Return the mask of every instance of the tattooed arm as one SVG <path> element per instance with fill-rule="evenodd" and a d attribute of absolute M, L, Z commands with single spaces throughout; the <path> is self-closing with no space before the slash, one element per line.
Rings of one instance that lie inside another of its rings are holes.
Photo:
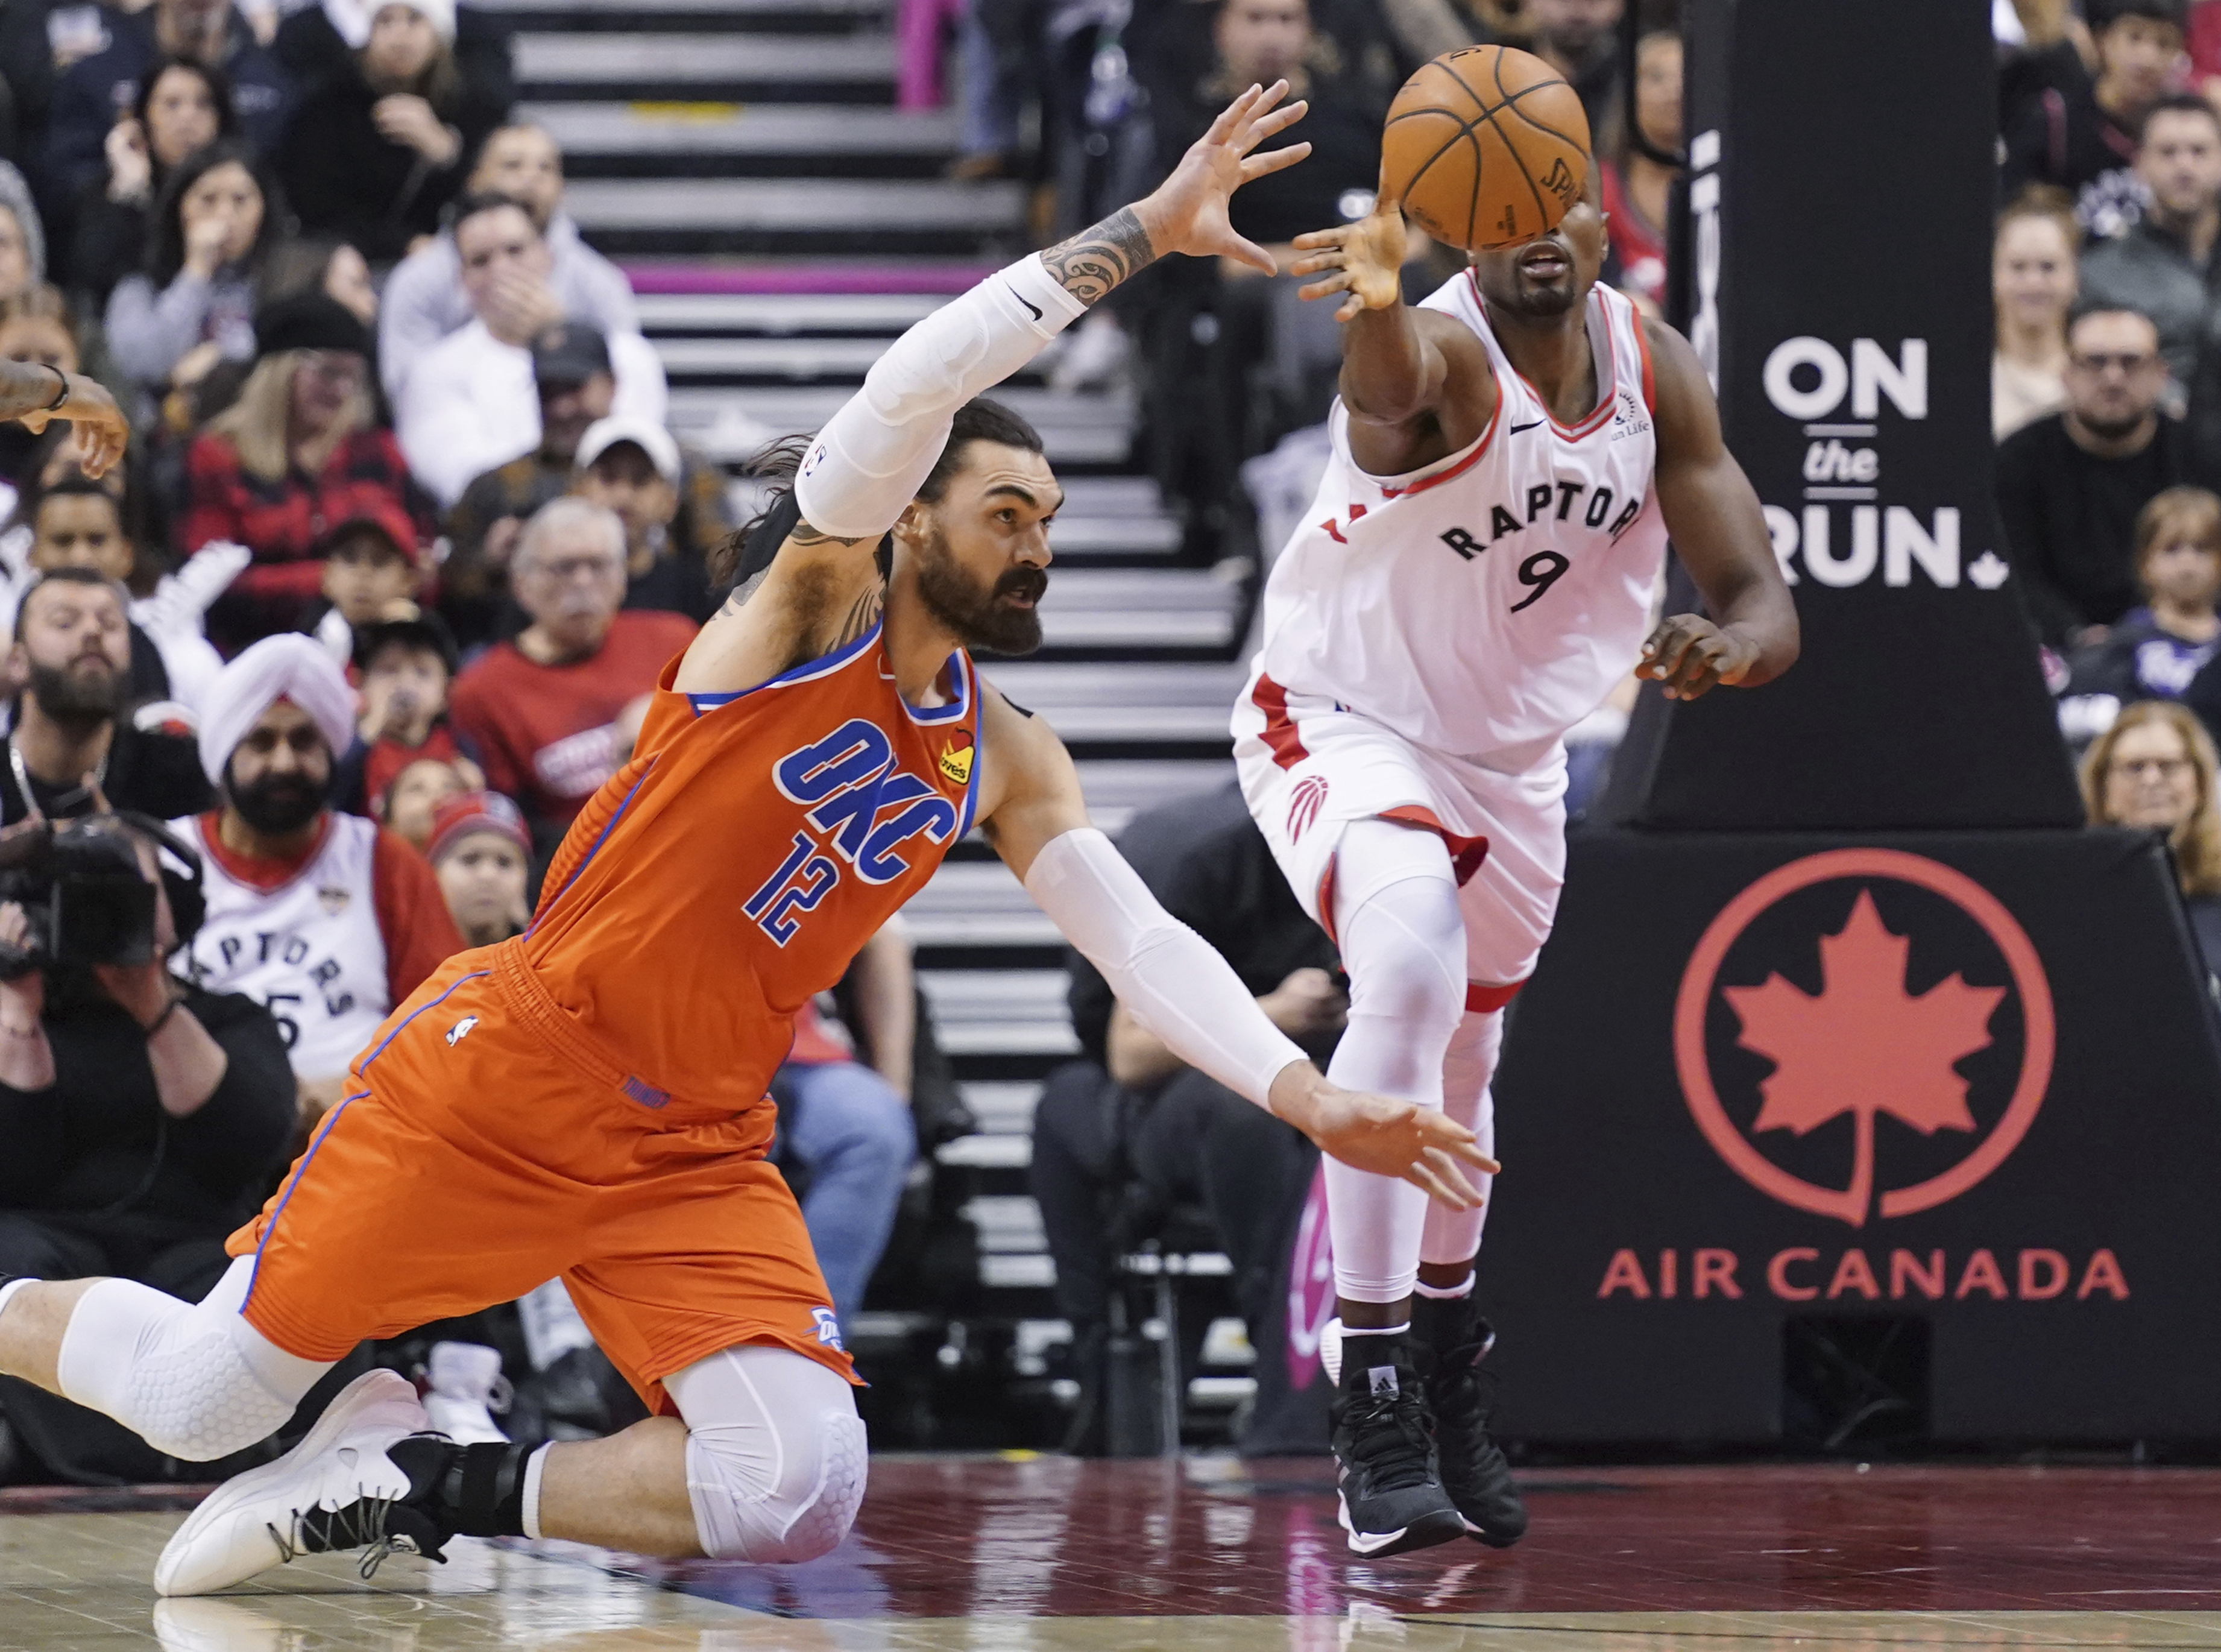
<path fill-rule="evenodd" d="M 1271 255 L 1234 233 L 1227 219 L 1227 197 L 1243 183 L 1298 162 L 1309 153 L 1304 143 L 1256 155 L 1256 147 L 1302 116 L 1304 103 L 1282 103 L 1288 88 L 1285 83 L 1246 92 L 1227 108 L 1155 192 L 1058 247 L 1010 266 L 913 326 L 874 363 L 860 390 L 829 420 L 799 466 L 793 495 L 800 516 L 757 584 L 705 625 L 682 663 L 674 685 L 693 694 L 742 691 L 860 635 L 877 620 L 883 592 L 873 551 L 905 514 L 946 447 L 958 410 L 1027 364 L 1062 329 L 1148 262 L 1169 253 L 1231 257 L 1271 272 Z"/>

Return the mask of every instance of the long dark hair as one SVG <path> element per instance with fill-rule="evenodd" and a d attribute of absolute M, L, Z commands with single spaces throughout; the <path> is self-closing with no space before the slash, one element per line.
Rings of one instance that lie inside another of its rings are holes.
<path fill-rule="evenodd" d="M 246 145 L 236 140 L 220 140 L 194 153 L 179 165 L 160 190 L 153 214 L 147 272 L 158 288 L 166 288 L 183 269 L 184 248 L 181 207 L 183 199 L 203 178 L 219 166 L 236 163 L 247 170 L 263 197 L 263 215 L 257 237 L 244 262 L 256 272 L 272 247 L 281 239 L 287 228 L 287 215 L 283 196 L 273 174 Z"/>
<path fill-rule="evenodd" d="M 774 485 L 759 512 L 708 554 L 706 566 L 713 587 L 741 585 L 766 568 L 801 518 L 794 494 L 794 476 L 813 445 L 812 436 L 796 435 L 781 438 L 760 449 L 741 468 L 743 477 Z M 1028 421 L 999 403 L 979 397 L 958 409 L 943 448 L 914 497 L 929 504 L 939 503 L 963 460 L 964 450 L 973 441 L 986 441 L 1038 454 L 1045 451 L 1042 436 Z M 885 578 L 891 563 L 891 542 L 884 537 L 878 551 L 882 577 Z"/>
<path fill-rule="evenodd" d="M 238 123 L 229 78 L 222 68 L 176 54 L 166 53 L 158 57 L 141 77 L 132 110 L 147 145 L 152 178 L 158 188 L 165 180 L 166 168 L 153 153 L 151 130 L 147 124 L 147 113 L 154 91 L 162 76 L 173 70 L 183 71 L 202 80 L 215 105 L 217 121 L 216 142 L 237 137 Z"/>

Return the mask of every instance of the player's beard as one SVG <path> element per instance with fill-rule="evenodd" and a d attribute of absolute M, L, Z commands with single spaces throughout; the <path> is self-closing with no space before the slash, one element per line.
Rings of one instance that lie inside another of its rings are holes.
<path fill-rule="evenodd" d="M 248 785 L 241 786 L 227 774 L 225 790 L 228 801 L 248 827 L 265 836 L 284 836 L 308 825 L 325 806 L 332 786 L 329 776 L 319 783 L 297 773 L 267 774 Z"/>
<path fill-rule="evenodd" d="M 29 667 L 28 693 L 48 718 L 67 727 L 82 727 L 111 720 L 120 711 L 125 697 L 126 678 L 104 657 L 84 657 L 65 667 L 33 663 Z"/>
<path fill-rule="evenodd" d="M 917 592 L 927 610 L 967 648 L 984 650 L 1004 655 L 1024 655 L 1036 651 L 1043 641 L 1038 604 L 1048 582 L 1046 572 L 1035 567 L 1016 567 L 1004 572 L 989 586 L 984 586 L 960 565 L 938 525 L 929 521 L 918 553 Z M 1013 595 L 1029 597 L 1033 605 L 1020 607 L 1006 604 L 1003 599 Z"/>

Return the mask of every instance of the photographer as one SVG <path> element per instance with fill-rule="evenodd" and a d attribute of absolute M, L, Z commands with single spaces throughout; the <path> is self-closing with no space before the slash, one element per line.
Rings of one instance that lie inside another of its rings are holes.
<path fill-rule="evenodd" d="M 172 977 L 164 964 L 197 919 L 198 867 L 149 823 L 106 814 L 59 828 L 54 840 L 73 852 L 7 872 L 0 908 L 0 1274 L 124 1276 L 197 1301 L 225 1271 L 224 1237 L 264 1192 L 291 1136 L 295 1088 L 275 1023 L 248 998 L 205 992 Z M 50 1472 L 73 1480 L 143 1479 L 160 1470 L 147 1449 L 106 1419 L 17 1382 L 0 1386 L 8 1424 Z M 44 826 L 11 828 L 5 848 L 19 851 Z M 53 915 L 65 909 L 71 918 L 57 930 Z M 132 873 L 147 884 L 132 901 Z"/>
<path fill-rule="evenodd" d="M 16 612 L 11 671 L 24 684 L 0 778 L 0 823 L 11 824 L 28 817 L 27 801 L 51 818 L 90 813 L 96 806 L 95 788 L 114 807 L 166 819 L 205 808 L 210 794 L 193 739 L 154 720 L 166 715 L 152 706 L 147 728 L 128 715 L 132 662 L 131 632 L 122 587 L 91 569 L 62 566 L 45 573 L 27 591 Z"/>

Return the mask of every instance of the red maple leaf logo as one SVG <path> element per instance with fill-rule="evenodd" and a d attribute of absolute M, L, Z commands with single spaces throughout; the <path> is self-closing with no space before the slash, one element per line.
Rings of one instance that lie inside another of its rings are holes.
<path fill-rule="evenodd" d="M 1969 986 L 1956 973 L 1916 998 L 1904 989 L 1910 941 L 1886 929 L 1867 890 L 1861 890 L 1842 930 L 1818 941 L 1824 989 L 1813 997 L 1776 973 L 1757 987 L 1724 987 L 1722 992 L 1742 1023 L 1741 1046 L 1774 1061 L 1775 1071 L 1760 1085 L 1763 1103 L 1752 1130 L 1788 1129 L 1799 1136 L 1845 1112 L 1855 1120 L 1855 1162 L 1848 1200 L 1862 1223 L 1871 1201 L 1874 1168 L 1874 1117 L 1884 1111 L 1925 1136 L 1942 1129 L 1972 1132 L 1977 1126 L 1967 1105 L 1967 1085 L 1955 1064 L 1993 1042 L 1986 1027 L 2005 989 Z"/>

